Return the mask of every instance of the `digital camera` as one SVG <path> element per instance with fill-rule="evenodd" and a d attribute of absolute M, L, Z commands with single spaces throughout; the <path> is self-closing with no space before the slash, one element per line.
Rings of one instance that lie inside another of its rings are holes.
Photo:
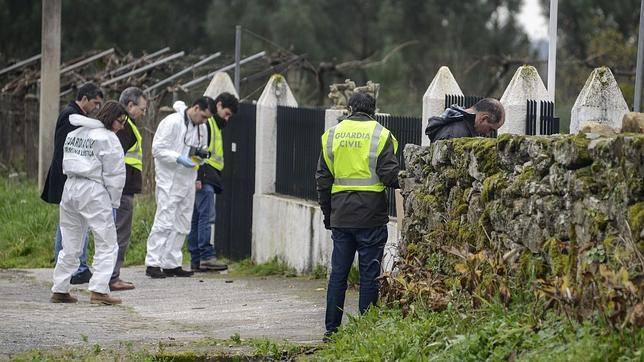
<path fill-rule="evenodd" d="M 190 146 L 189 156 L 194 156 L 198 157 L 202 159 L 206 159 L 210 157 L 212 155 L 211 154 L 206 147 L 196 147 Z"/>

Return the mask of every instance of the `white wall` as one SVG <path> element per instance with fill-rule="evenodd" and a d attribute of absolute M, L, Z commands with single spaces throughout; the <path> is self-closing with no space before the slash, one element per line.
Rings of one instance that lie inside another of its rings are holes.
<path fill-rule="evenodd" d="M 265 263 L 277 256 L 301 273 L 310 272 L 318 265 L 329 267 L 333 244 L 330 231 L 325 229 L 323 221 L 323 215 L 317 203 L 287 196 L 263 194 L 254 196 L 253 223 L 253 238 L 252 259 L 257 263 Z M 394 259 L 397 255 L 398 233 L 397 224 L 394 219 L 388 223 L 389 238 L 385 250 L 383 261 L 386 270 L 390 270 Z"/>

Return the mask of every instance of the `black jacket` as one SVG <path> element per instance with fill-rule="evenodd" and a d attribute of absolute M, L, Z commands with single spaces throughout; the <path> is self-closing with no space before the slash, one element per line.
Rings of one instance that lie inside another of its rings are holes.
<path fill-rule="evenodd" d="M 334 178 L 327 166 L 321 153 L 316 174 L 316 179 L 319 203 L 325 218 L 325 226 L 337 228 L 368 228 L 386 225 L 389 220 L 386 192 L 345 191 L 331 194 L 331 188 L 334 182 Z M 382 151 L 377 158 L 376 172 L 385 186 L 398 188 L 399 163 L 394 153 L 392 139 L 388 138 Z M 366 116 L 352 115 L 350 119 L 356 121 L 367 121 L 372 120 Z"/>
<path fill-rule="evenodd" d="M 198 172 L 197 179 L 203 183 L 212 185 L 216 194 L 222 193 L 223 189 L 223 185 L 221 177 L 221 172 L 208 164 L 204 164 L 200 166 Z M 214 117 L 218 127 L 221 131 L 226 126 L 226 122 L 221 120 L 217 117 Z M 211 134 L 210 123 L 206 121 L 207 131 L 207 144 L 210 145 L 210 140 Z"/>
<path fill-rule="evenodd" d="M 440 116 L 431 117 L 425 130 L 425 134 L 429 137 L 432 142 L 437 140 L 464 137 L 476 137 L 477 135 L 474 126 L 475 114 L 469 113 L 459 106 L 454 105 L 444 111 L 444 113 Z"/>
<path fill-rule="evenodd" d="M 67 134 L 80 127 L 71 125 L 69 121 L 69 116 L 73 114 L 85 114 L 75 101 L 71 101 L 61 112 L 58 117 L 55 129 L 54 146 L 52 159 L 44 185 L 41 197 L 44 201 L 54 204 L 59 204 L 61 200 L 66 177 L 62 172 L 63 148 Z"/>
<path fill-rule="evenodd" d="M 142 173 L 138 169 L 126 164 L 126 181 L 122 193 L 126 195 L 131 195 L 142 192 Z M 126 122 L 123 129 L 119 130 L 116 134 L 123 148 L 125 154 L 136 142 L 136 137 L 128 121 Z M 129 118 L 136 124 L 136 123 L 132 117 Z"/>

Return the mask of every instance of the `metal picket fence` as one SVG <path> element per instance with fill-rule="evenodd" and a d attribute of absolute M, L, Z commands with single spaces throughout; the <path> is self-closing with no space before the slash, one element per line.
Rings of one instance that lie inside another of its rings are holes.
<path fill-rule="evenodd" d="M 550 101 L 545 101 L 527 100 L 526 121 L 526 135 L 549 135 L 559 133 L 560 129 L 560 118 L 554 116 L 554 103 Z"/>
<path fill-rule="evenodd" d="M 317 194 L 314 174 L 317 168 L 317 163 L 321 149 L 320 138 L 324 131 L 325 109 L 303 108 L 298 108 L 279 106 L 277 110 L 276 193 L 283 194 L 310 200 L 317 200 Z"/>
<path fill-rule="evenodd" d="M 422 129 L 422 120 L 418 117 L 401 116 L 381 115 L 377 115 L 376 120 L 390 131 L 398 141 L 398 151 L 396 155 L 400 165 L 401 170 L 405 170 L 403 151 L 406 144 L 413 144 L 420 145 L 423 134 Z M 387 188 L 389 215 L 394 217 L 396 216 L 395 199 L 394 190 L 391 188 Z"/>

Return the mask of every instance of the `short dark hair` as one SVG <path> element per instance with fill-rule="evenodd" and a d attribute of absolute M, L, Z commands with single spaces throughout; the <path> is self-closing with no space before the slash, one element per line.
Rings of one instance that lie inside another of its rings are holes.
<path fill-rule="evenodd" d="M 128 106 L 129 102 L 131 102 L 138 106 L 139 99 L 142 97 L 145 99 L 147 99 L 143 92 L 140 88 L 136 87 L 128 87 L 121 93 L 119 99 L 119 103 L 126 107 Z"/>
<path fill-rule="evenodd" d="M 98 97 L 104 98 L 103 92 L 96 84 L 92 83 L 86 83 L 79 88 L 77 94 L 76 100 L 81 101 L 83 97 L 87 97 L 88 100 L 94 99 Z"/>
<path fill-rule="evenodd" d="M 210 97 L 206 96 L 202 96 L 194 101 L 192 105 L 193 106 L 197 105 L 198 106 L 200 110 L 204 110 L 208 109 L 213 115 L 216 114 L 216 104 L 214 100 Z"/>
<path fill-rule="evenodd" d="M 224 92 L 220 94 L 214 99 L 215 106 L 218 102 L 221 102 L 222 106 L 222 108 L 228 108 L 234 114 L 236 114 L 238 110 L 238 106 L 239 102 L 237 98 L 232 94 L 227 92 Z"/>
<path fill-rule="evenodd" d="M 472 108 L 477 112 L 482 112 L 487 113 L 490 117 L 490 123 L 496 124 L 500 122 L 504 117 L 504 112 L 503 105 L 497 100 L 493 98 L 485 98 L 478 101 Z"/>
<path fill-rule="evenodd" d="M 118 102 L 111 100 L 103 105 L 99 111 L 96 117 L 98 120 L 102 122 L 105 127 L 110 131 L 112 126 L 113 121 L 126 114 L 126 108 Z"/>
<path fill-rule="evenodd" d="M 368 94 L 364 93 L 356 93 L 349 98 L 348 105 L 351 113 L 360 112 L 368 114 L 370 116 L 375 116 L 376 103 L 375 98 Z"/>

